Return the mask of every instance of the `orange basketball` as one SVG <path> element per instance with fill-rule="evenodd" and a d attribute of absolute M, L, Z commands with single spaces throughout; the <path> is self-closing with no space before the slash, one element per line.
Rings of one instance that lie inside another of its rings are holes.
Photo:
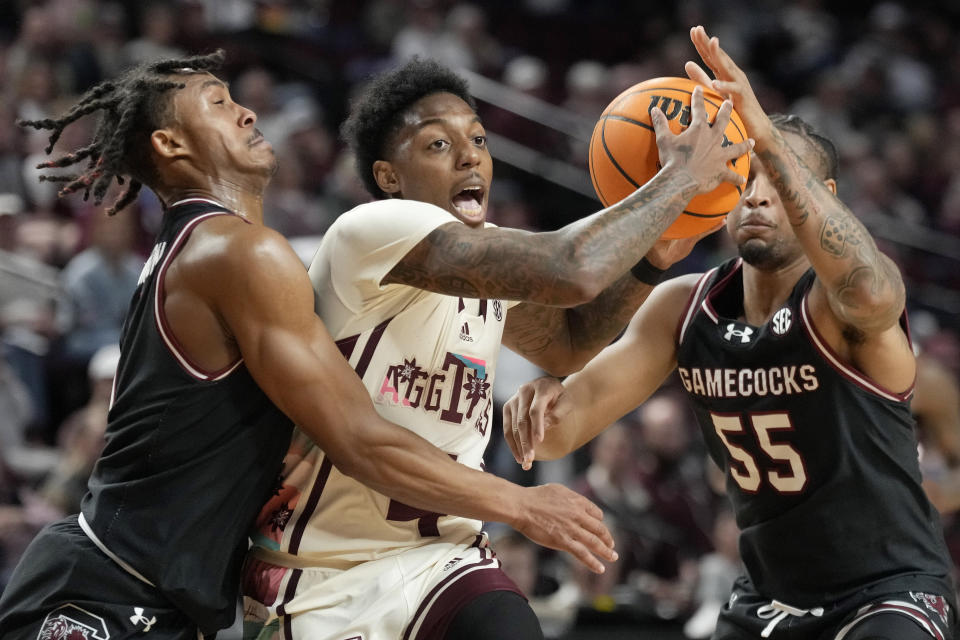
<path fill-rule="evenodd" d="M 677 77 L 660 77 L 641 82 L 618 95 L 603 112 L 594 129 L 589 148 L 589 164 L 591 179 L 597 194 L 605 206 L 618 202 L 652 178 L 660 169 L 655 133 L 648 112 L 654 105 L 659 106 L 667 118 L 672 132 L 679 133 L 689 125 L 691 94 L 697 83 L 689 79 Z M 684 211 L 662 236 L 672 239 L 689 237 L 711 228 L 732 210 L 740 198 L 742 187 L 725 182 L 709 193 L 699 195 L 690 201 Z M 747 138 L 747 132 L 739 115 L 734 111 L 725 132 L 723 145 L 740 143 Z M 707 117 L 712 123 L 723 100 L 719 94 L 705 88 L 704 95 Z M 746 177 L 749 171 L 749 154 L 730 162 L 730 166 L 739 174 Z"/>

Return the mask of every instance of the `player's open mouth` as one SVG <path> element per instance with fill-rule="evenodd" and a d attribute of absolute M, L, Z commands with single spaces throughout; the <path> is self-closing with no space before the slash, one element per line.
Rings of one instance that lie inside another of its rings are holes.
<path fill-rule="evenodd" d="M 454 207 L 461 215 L 469 217 L 475 217 L 481 215 L 483 211 L 483 201 L 485 192 L 482 186 L 469 186 L 459 192 L 453 197 L 452 202 Z"/>

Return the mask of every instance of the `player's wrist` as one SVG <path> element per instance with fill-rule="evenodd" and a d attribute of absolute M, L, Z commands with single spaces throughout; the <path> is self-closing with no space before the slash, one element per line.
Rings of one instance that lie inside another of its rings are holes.
<path fill-rule="evenodd" d="M 658 267 L 651 262 L 645 255 L 641 260 L 632 267 L 630 271 L 634 278 L 643 283 L 652 286 L 656 286 L 663 279 L 666 269 Z"/>
<path fill-rule="evenodd" d="M 508 525 L 516 531 L 524 531 L 528 525 L 531 508 L 527 501 L 531 493 L 529 489 L 515 484 L 508 481 L 504 481 L 507 486 L 506 490 L 499 494 L 507 499 L 498 500 L 505 510 L 504 518 L 501 521 Z"/>

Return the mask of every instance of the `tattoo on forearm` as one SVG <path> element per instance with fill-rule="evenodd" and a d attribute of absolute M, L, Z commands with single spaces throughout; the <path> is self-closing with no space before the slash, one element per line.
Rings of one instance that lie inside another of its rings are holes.
<path fill-rule="evenodd" d="M 824 220 L 821 228 L 820 245 L 826 252 L 834 256 L 839 257 L 844 254 L 847 235 L 849 225 L 848 221 L 839 218 L 835 216 L 828 216 Z"/>
<path fill-rule="evenodd" d="M 695 192 L 696 186 L 688 174 L 673 172 L 662 176 L 657 176 L 632 195 L 603 211 L 550 234 L 545 234 L 533 242 L 530 235 L 520 231 L 503 229 L 493 234 L 483 234 L 459 225 L 444 225 L 431 232 L 398 263 L 384 279 L 384 283 L 398 283 L 451 295 L 529 301 L 545 304 L 566 304 L 578 288 L 582 291 L 584 266 L 588 264 L 591 280 L 610 284 L 628 271 L 652 246 Z"/>
<path fill-rule="evenodd" d="M 786 208 L 790 222 L 797 234 L 809 219 L 819 220 L 818 247 L 827 255 L 839 261 L 838 272 L 819 274 L 826 278 L 833 295 L 847 310 L 855 312 L 863 307 L 864 292 L 874 297 L 891 288 L 896 292 L 890 309 L 902 307 L 902 281 L 896 267 L 879 250 L 863 224 L 837 199 L 830 197 L 827 187 L 803 164 L 799 156 L 791 150 L 779 131 L 774 131 L 778 147 L 787 151 L 776 156 L 767 149 L 760 156 Z M 817 273 L 825 266 L 821 262 Z"/>

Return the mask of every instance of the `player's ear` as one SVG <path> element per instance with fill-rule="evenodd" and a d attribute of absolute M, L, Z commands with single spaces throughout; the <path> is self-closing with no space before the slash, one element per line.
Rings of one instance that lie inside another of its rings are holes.
<path fill-rule="evenodd" d="M 828 189 L 835 195 L 837 194 L 837 185 L 836 180 L 832 178 L 827 178 L 824 182 Z"/>
<path fill-rule="evenodd" d="M 157 154 L 168 159 L 173 158 L 181 154 L 184 150 L 180 138 L 173 129 L 164 128 L 155 130 L 150 137 L 151 146 Z"/>
<path fill-rule="evenodd" d="M 391 163 L 384 160 L 378 160 L 373 163 L 372 171 L 376 182 L 380 189 L 386 193 L 392 195 L 399 193 L 400 189 L 400 185 L 398 176 Z"/>

